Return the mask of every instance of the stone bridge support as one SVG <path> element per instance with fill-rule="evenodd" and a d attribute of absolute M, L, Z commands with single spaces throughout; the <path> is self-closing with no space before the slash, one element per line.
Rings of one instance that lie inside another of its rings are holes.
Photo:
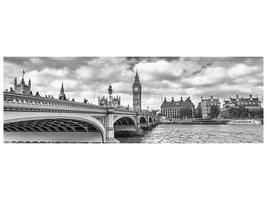
<path fill-rule="evenodd" d="M 120 142 L 116 139 L 115 138 L 113 123 L 114 124 L 113 118 L 114 120 L 114 109 L 113 107 L 109 107 L 107 110 L 106 121 L 106 142 L 109 143 L 116 143 Z"/>
<path fill-rule="evenodd" d="M 140 121 L 140 117 L 141 117 L 140 113 L 137 112 L 135 116 L 136 124 L 136 126 L 137 132 L 141 132 L 142 131 Z"/>

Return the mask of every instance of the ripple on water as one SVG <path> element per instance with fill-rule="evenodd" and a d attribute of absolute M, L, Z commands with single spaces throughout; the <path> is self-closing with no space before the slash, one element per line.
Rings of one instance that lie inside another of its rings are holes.
<path fill-rule="evenodd" d="M 148 132 L 141 138 L 136 142 L 145 143 L 263 143 L 263 125 L 187 125 L 170 124 L 166 125 L 159 125 L 152 130 Z M 128 142 L 131 142 L 131 138 L 128 138 Z"/>

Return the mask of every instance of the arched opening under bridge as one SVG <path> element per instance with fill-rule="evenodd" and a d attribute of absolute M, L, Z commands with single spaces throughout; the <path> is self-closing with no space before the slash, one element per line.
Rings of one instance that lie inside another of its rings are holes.
<path fill-rule="evenodd" d="M 114 119 L 114 134 L 115 138 L 121 137 L 128 136 L 136 132 L 136 123 L 135 119 L 131 116 L 123 116 Z"/>
<path fill-rule="evenodd" d="M 100 143 L 104 142 L 104 131 L 94 123 L 88 120 L 84 120 L 72 118 L 48 118 L 44 119 L 38 119 L 22 120 L 4 123 L 4 141 L 8 143 L 96 143 Z"/>

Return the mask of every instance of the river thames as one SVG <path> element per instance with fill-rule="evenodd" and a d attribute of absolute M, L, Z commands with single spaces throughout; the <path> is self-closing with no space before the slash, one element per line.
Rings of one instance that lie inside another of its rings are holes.
<path fill-rule="evenodd" d="M 151 131 L 147 131 L 144 136 L 126 137 L 122 137 L 116 138 L 122 143 L 263 143 L 263 125 L 191 125 L 169 124 L 155 126 Z"/>

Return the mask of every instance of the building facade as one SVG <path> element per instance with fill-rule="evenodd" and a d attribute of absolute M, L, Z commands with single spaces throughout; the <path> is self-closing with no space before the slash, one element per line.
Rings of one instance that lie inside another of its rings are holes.
<path fill-rule="evenodd" d="M 109 101 L 108 97 L 102 96 L 104 97 L 98 97 L 98 105 L 103 106 L 109 106 Z M 113 107 L 121 107 L 121 100 L 120 96 L 115 96 L 117 97 L 112 97 L 111 104 Z"/>
<path fill-rule="evenodd" d="M 142 89 L 141 84 L 139 80 L 138 72 L 136 72 L 135 80 L 132 87 L 133 91 L 133 110 L 136 111 L 141 111 L 141 95 L 142 91 L 141 91 Z"/>
<path fill-rule="evenodd" d="M 201 101 L 198 105 L 199 109 L 198 107 L 198 112 L 200 112 L 203 119 L 204 118 L 209 118 L 211 113 L 211 109 L 213 106 L 218 107 L 219 111 L 220 109 L 220 103 L 219 98 L 214 98 L 213 96 L 209 97 L 211 98 L 205 99 L 202 97 L 201 96 Z"/>
<path fill-rule="evenodd" d="M 166 118 L 171 119 L 179 118 L 183 118 L 187 117 L 190 118 L 194 117 L 194 110 L 195 106 L 194 105 L 190 99 L 190 97 L 188 97 L 184 102 L 183 100 L 182 96 L 181 99 L 179 101 L 175 101 L 173 97 L 172 100 L 168 102 L 165 97 L 164 101 L 161 106 L 161 114 L 165 116 Z"/>
<path fill-rule="evenodd" d="M 231 98 L 231 96 L 229 100 L 224 100 L 223 109 L 225 111 L 229 110 L 230 108 L 245 107 L 246 109 L 253 110 L 261 109 L 261 102 L 260 102 L 258 97 L 252 97 L 252 95 L 249 95 L 249 97 L 239 97 L 239 95 L 236 95 L 236 98 Z"/>
<path fill-rule="evenodd" d="M 14 92 L 22 94 L 32 95 L 31 88 L 31 81 L 29 78 L 28 85 L 25 83 L 24 77 L 25 73 L 23 69 L 23 71 L 22 78 L 20 83 L 18 85 L 17 80 L 17 78 L 15 78 L 14 83 Z"/>

